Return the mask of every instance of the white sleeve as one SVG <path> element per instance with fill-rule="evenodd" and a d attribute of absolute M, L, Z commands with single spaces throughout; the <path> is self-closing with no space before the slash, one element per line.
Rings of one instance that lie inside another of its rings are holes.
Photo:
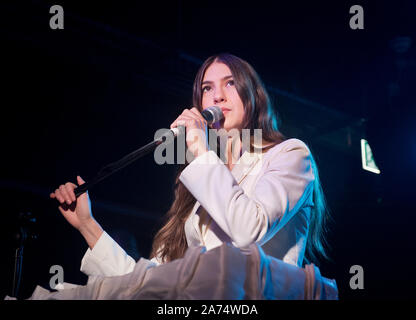
<path fill-rule="evenodd" d="M 314 178 L 311 160 L 310 151 L 304 143 L 297 139 L 292 139 L 281 148 L 272 148 L 268 163 L 262 163 L 267 166 L 262 175 L 258 180 L 252 197 L 248 197 L 238 184 L 229 170 L 212 150 L 194 159 L 182 172 L 180 179 L 186 187 L 207 211 L 218 225 L 232 240 L 237 247 L 243 248 L 255 242 L 263 242 L 271 237 L 286 224 L 310 195 L 313 189 L 313 182 Z"/>
<path fill-rule="evenodd" d="M 81 266 L 80 270 L 88 276 L 114 276 L 123 275 L 132 272 L 136 263 L 136 261 L 131 257 L 104 231 L 92 249 L 88 248 L 81 262 Z"/>

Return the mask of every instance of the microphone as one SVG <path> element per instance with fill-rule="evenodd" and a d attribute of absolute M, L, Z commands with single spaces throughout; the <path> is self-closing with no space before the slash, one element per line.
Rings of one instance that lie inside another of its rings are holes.
<path fill-rule="evenodd" d="M 74 189 L 75 196 L 77 197 L 88 190 L 91 187 L 112 174 L 128 165 L 152 151 L 153 151 L 155 147 L 164 142 L 166 138 L 166 135 L 163 135 L 162 137 L 151 142 L 137 150 L 129 154 L 116 162 L 110 164 L 101 169 L 99 173 L 90 181 L 83 184 Z M 201 114 L 208 124 L 221 120 L 224 116 L 222 110 L 217 106 L 210 106 L 201 112 Z M 178 135 L 181 130 L 178 127 L 170 129 L 176 138 L 177 134 Z"/>
<path fill-rule="evenodd" d="M 220 120 L 224 118 L 223 112 L 222 111 L 220 107 L 216 106 L 211 106 L 203 110 L 201 114 L 206 121 L 210 124 L 214 122 L 218 122 Z"/>
<path fill-rule="evenodd" d="M 222 111 L 220 107 L 216 106 L 210 106 L 202 111 L 201 114 L 202 116 L 207 122 L 209 124 L 217 122 L 224 118 L 223 112 Z M 176 128 L 172 128 L 171 131 L 173 132 L 175 137 L 179 134 L 180 130 L 177 126 Z"/>

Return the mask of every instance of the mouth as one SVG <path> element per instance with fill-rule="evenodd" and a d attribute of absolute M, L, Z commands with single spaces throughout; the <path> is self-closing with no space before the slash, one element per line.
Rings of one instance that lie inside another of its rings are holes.
<path fill-rule="evenodd" d="M 228 112 L 231 111 L 231 109 L 224 107 L 219 108 L 221 109 L 224 115 L 226 115 L 224 114 Z"/>

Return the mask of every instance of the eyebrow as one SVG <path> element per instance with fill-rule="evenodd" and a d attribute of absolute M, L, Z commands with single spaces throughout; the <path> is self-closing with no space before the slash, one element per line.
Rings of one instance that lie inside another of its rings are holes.
<path fill-rule="evenodd" d="M 221 79 L 222 81 L 230 78 L 234 78 L 233 77 L 232 75 L 229 75 L 225 76 Z M 214 82 L 212 81 L 204 81 L 203 80 L 202 85 L 207 84 L 211 84 Z"/>

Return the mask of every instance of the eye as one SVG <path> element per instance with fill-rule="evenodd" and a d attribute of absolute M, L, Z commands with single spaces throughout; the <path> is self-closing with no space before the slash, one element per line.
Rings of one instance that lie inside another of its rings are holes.
<path fill-rule="evenodd" d="M 202 86 L 202 91 L 203 93 L 208 91 L 212 89 L 211 88 L 210 86 L 204 86 L 203 88 Z"/>
<path fill-rule="evenodd" d="M 235 82 L 234 84 L 234 80 L 229 80 L 228 82 L 227 80 L 226 86 L 234 86 Z"/>

